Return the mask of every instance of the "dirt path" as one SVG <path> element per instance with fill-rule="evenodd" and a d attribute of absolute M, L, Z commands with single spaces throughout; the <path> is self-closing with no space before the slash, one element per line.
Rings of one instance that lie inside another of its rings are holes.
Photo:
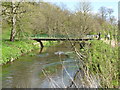
<path fill-rule="evenodd" d="M 102 39 L 105 43 L 110 44 L 111 44 L 112 47 L 116 47 L 117 46 L 117 42 L 114 40 L 106 40 L 102 38 L 101 41 Z"/>

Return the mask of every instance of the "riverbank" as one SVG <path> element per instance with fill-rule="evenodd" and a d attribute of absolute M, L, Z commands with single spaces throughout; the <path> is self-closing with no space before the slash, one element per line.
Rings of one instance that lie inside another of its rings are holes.
<path fill-rule="evenodd" d="M 7 64 L 5 63 L 11 62 L 16 59 L 23 55 L 24 54 L 25 54 L 33 50 L 41 48 L 40 47 L 40 46 L 38 42 L 31 40 L 25 40 L 19 41 L 11 42 L 7 40 L 3 40 L 2 43 L 2 60 L 0 61 L 0 65 Z M 55 44 L 58 42 L 43 42 L 44 46 L 50 46 Z"/>
<path fill-rule="evenodd" d="M 84 47 L 84 51 L 82 51 L 87 57 L 84 62 L 85 62 L 85 67 L 86 65 L 87 69 L 91 74 L 96 75 L 96 77 L 100 80 L 100 84 L 101 86 L 99 87 L 106 88 L 118 88 L 118 80 L 119 82 L 118 78 L 119 74 L 118 76 L 118 48 L 117 46 L 113 48 L 111 45 L 107 44 L 103 41 L 99 41 L 95 40 L 96 41 L 89 41 L 89 45 L 86 45 L 85 49 Z"/>
<path fill-rule="evenodd" d="M 57 88 L 62 87 L 60 88 L 65 88 L 65 86 L 68 86 L 71 80 L 71 79 L 74 75 L 74 74 L 78 69 L 79 68 L 75 65 L 79 62 L 75 57 L 73 50 L 71 50 L 71 44 L 68 42 L 62 42 L 58 43 L 55 43 L 58 45 L 52 44 L 55 46 L 48 46 L 44 47 L 41 53 L 38 52 L 40 51 L 39 49 L 33 50 L 34 51 L 28 53 L 21 57 L 20 57 L 13 62 L 9 64 L 3 65 L 2 68 L 2 88 L 52 88 Z M 49 77 L 51 77 L 51 80 L 49 80 Z M 54 86 L 57 84 L 58 84 L 58 86 Z M 64 76 L 63 74 L 64 71 Z M 67 75 L 69 74 L 70 76 Z M 63 82 L 64 80 L 64 84 Z M 62 62 L 64 63 L 61 63 Z M 36 82 L 33 82 L 34 81 Z M 54 81 L 56 82 L 53 82 Z"/>

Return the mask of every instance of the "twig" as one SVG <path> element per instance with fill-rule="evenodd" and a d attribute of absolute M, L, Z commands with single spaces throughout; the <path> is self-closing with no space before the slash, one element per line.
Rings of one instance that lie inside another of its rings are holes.
<path fill-rule="evenodd" d="M 48 80 L 54 83 L 53 86 L 55 86 L 55 85 L 60 88 L 60 86 L 51 78 L 49 76 L 45 71 L 46 70 L 42 69 L 43 74 L 47 77 L 48 77 Z"/>

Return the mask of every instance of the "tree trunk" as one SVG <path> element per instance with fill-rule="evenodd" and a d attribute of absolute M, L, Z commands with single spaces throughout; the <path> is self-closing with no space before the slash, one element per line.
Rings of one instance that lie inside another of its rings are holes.
<path fill-rule="evenodd" d="M 12 14 L 12 21 L 11 19 L 12 23 L 12 27 L 11 30 L 10 41 L 14 41 L 15 40 L 16 32 L 16 11 L 15 2 L 12 2 L 12 12 L 13 16 Z"/>

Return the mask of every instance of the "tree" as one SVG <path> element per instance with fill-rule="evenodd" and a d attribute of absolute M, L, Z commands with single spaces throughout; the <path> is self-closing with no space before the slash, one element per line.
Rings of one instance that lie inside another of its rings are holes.
<path fill-rule="evenodd" d="M 90 34 L 88 33 L 96 31 L 97 28 L 95 27 L 98 26 L 95 19 L 93 17 L 90 13 L 92 9 L 91 3 L 87 1 L 82 1 L 84 2 L 80 2 L 77 7 L 77 12 L 75 14 L 77 19 L 74 20 L 77 20 L 77 25 L 75 26 L 77 26 L 79 31 L 79 35 L 81 35 L 82 37 L 86 34 Z"/>
<path fill-rule="evenodd" d="M 26 2 L 27 3 L 23 4 L 23 9 L 26 10 L 26 13 L 22 15 L 22 17 L 21 21 L 23 25 L 24 28 L 23 28 L 25 32 L 29 33 L 29 35 L 34 34 L 38 34 L 45 33 L 45 30 L 44 29 L 46 20 L 45 17 L 41 11 L 41 9 L 38 3 L 34 3 L 33 5 L 33 2 L 28 2 L 30 3 Z"/>
<path fill-rule="evenodd" d="M 10 1 L 12 2 L 2 2 L 3 10 L 2 11 L 2 15 L 3 15 L 5 19 L 8 19 L 6 20 L 10 23 L 11 27 L 10 41 L 14 41 L 16 36 L 16 27 L 18 26 L 16 26 L 18 14 L 23 13 L 19 11 L 20 5 L 20 4 L 22 1 L 22 0 L 18 2 L 15 2 L 15 0 Z"/>
<path fill-rule="evenodd" d="M 113 16 L 111 16 L 114 11 L 112 10 L 114 9 L 108 8 L 107 11 L 109 16 L 109 20 L 111 24 L 112 24 L 115 19 L 115 17 Z"/>
<path fill-rule="evenodd" d="M 107 12 L 107 8 L 102 6 L 101 8 L 100 6 L 99 12 L 100 14 L 102 19 L 105 20 L 106 20 L 108 13 Z"/>
<path fill-rule="evenodd" d="M 107 11 L 109 15 L 109 18 L 114 11 L 112 10 L 114 9 L 109 8 L 108 7 Z"/>
<path fill-rule="evenodd" d="M 85 13 L 89 13 L 92 9 L 91 3 L 87 0 L 83 0 L 85 1 L 82 1 L 78 3 L 78 8 L 77 6 L 78 11 L 80 11 L 85 14 Z"/>

